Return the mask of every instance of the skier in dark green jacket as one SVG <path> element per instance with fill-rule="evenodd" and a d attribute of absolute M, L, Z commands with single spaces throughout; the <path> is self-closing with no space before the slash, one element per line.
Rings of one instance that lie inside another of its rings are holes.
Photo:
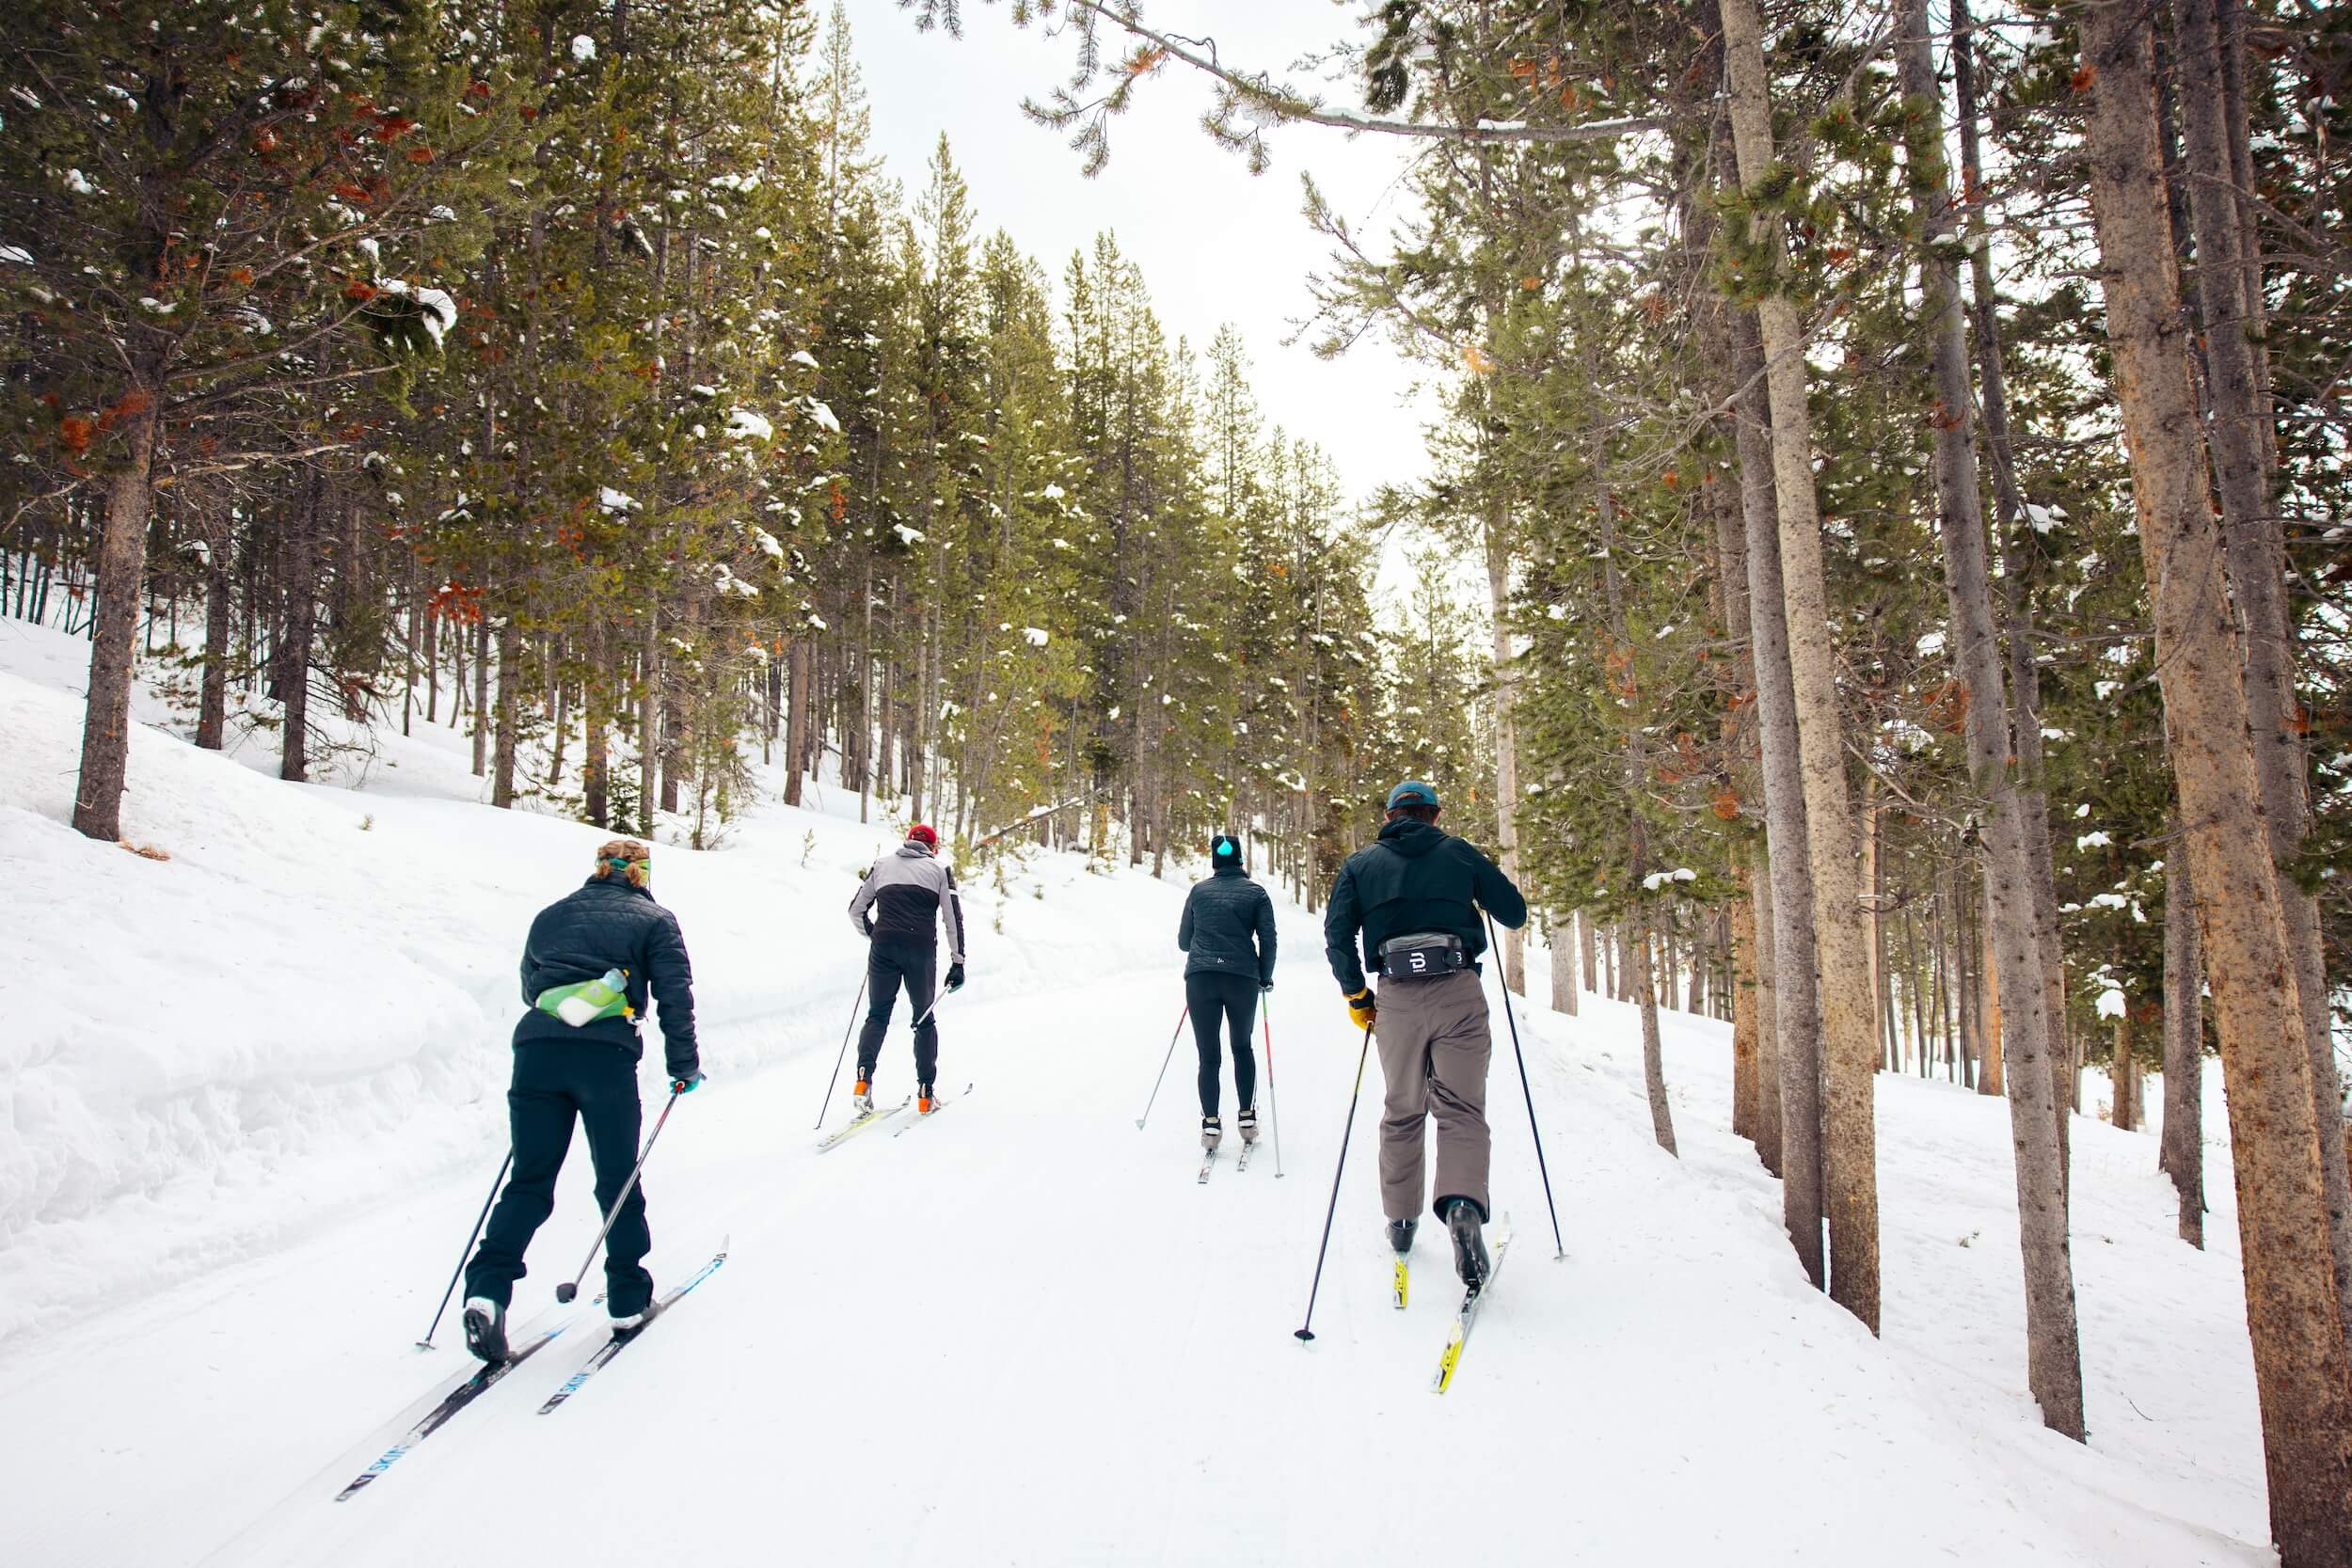
<path fill-rule="evenodd" d="M 642 1262 L 651 1244 L 643 1180 L 621 1195 L 638 1157 L 641 1114 L 637 1076 L 647 1002 L 655 1003 L 672 1091 L 687 1093 L 702 1082 L 690 962 L 675 916 L 651 896 L 651 849 L 639 840 L 617 839 L 601 846 L 586 884 L 541 911 L 531 926 L 519 970 L 525 1011 L 514 1031 L 514 1069 L 508 1098 L 513 1172 L 466 1271 L 465 1333 L 469 1351 L 487 1363 L 507 1359 L 506 1311 L 532 1237 L 552 1212 L 554 1189 L 577 1121 L 585 1132 L 599 1210 L 612 1218 L 606 1243 L 607 1307 L 616 1331 L 634 1327 L 650 1308 L 654 1282 Z"/>
<path fill-rule="evenodd" d="M 1335 879 L 1326 912 L 1327 955 L 1358 1028 L 1374 1029 L 1387 1086 L 1378 1162 L 1391 1245 L 1401 1255 L 1409 1251 L 1423 1195 L 1424 1122 L 1438 1122 L 1433 1212 L 1449 1227 L 1458 1274 L 1472 1289 L 1483 1285 L 1489 1265 L 1481 1229 L 1487 1218 L 1490 1138 L 1484 1106 L 1492 1042 L 1478 960 L 1487 945 L 1480 907 L 1507 927 L 1520 927 L 1528 916 L 1523 895 L 1480 850 L 1435 826 L 1441 807 L 1433 785 L 1407 780 L 1389 793 L 1386 822 L 1375 844 L 1349 857 Z M 1367 982 L 1367 968 L 1380 977 L 1377 1006 Z"/>
<path fill-rule="evenodd" d="M 1239 841 L 1220 832 L 1212 843 L 1212 876 L 1191 888 L 1180 923 L 1177 945 L 1187 954 L 1184 989 L 1200 1056 L 1199 1087 L 1202 1111 L 1201 1134 L 1204 1148 L 1215 1150 L 1220 1140 L 1220 1022 L 1230 1028 L 1239 1129 L 1245 1143 L 1255 1143 L 1258 1132 L 1254 1103 L 1255 1064 L 1250 1037 L 1260 994 L 1271 990 L 1278 945 L 1271 897 L 1244 869 Z"/>

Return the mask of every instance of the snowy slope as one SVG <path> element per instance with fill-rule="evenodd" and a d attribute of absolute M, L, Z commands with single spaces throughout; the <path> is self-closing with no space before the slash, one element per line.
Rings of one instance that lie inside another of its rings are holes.
<path fill-rule="evenodd" d="M 175 855 L 156 863 L 64 830 L 75 737 L 63 654 L 0 626 L 0 852 L 17 871 L 18 935 L 0 1083 L 16 1133 L 0 1163 L 0 1475 L 8 1478 L 11 1563 L 414 1563 L 451 1556 L 516 1563 L 2258 1563 L 2269 1560 L 2232 1225 L 2217 1212 L 2210 1256 L 2177 1243 L 2149 1137 L 2077 1122 L 2077 1243 L 2095 1433 L 2087 1450 L 2041 1432 L 2024 1397 L 2005 1106 L 1937 1085 L 1887 1079 L 1881 1097 L 1888 1331 L 1877 1343 L 1804 1284 L 1777 1231 L 1777 1194 L 1723 1123 L 1729 1067 L 1723 1026 L 1668 1015 L 1682 1161 L 1650 1144 L 1629 1011 L 1587 996 L 1581 1019 L 1519 1014 L 1568 1252 L 1555 1262 L 1515 1071 L 1498 1059 L 1496 1196 L 1518 1241 L 1453 1393 L 1426 1392 L 1452 1298 L 1438 1238 L 1423 1237 L 1410 1311 L 1390 1308 L 1371 1161 L 1378 1069 L 1366 1075 L 1313 1347 L 1295 1340 L 1359 1054 L 1306 914 L 1287 908 L 1272 1022 L 1280 1152 L 1195 1184 L 1185 1046 L 1145 1131 L 1136 1129 L 1181 1005 L 1172 936 L 1183 888 L 1047 856 L 972 891 L 972 988 L 942 1006 L 943 1082 L 973 1097 L 898 1139 L 878 1132 L 818 1158 L 812 1126 L 851 1005 L 862 953 L 839 909 L 888 827 L 770 807 L 719 852 L 660 851 L 655 880 L 693 947 L 711 1085 L 680 1106 L 648 1173 L 657 1277 L 674 1281 L 728 1237 L 727 1267 L 557 1416 L 532 1413 L 584 1350 L 561 1342 L 348 1505 L 323 1500 L 368 1457 L 354 1445 L 463 1357 L 412 1352 L 499 1157 L 513 957 L 528 912 L 572 884 L 594 832 L 468 803 L 475 781 L 431 742 L 388 740 L 367 790 L 290 786 L 151 732 L 137 736 L 127 832 Z M 516 1297 L 526 1316 L 575 1265 L 594 1231 L 582 1154 Z M 883 1093 L 910 1078 L 903 1022 L 884 1053 Z"/>

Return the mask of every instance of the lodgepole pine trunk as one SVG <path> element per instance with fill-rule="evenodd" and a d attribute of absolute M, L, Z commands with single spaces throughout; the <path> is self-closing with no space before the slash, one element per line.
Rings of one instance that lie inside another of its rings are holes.
<path fill-rule="evenodd" d="M 1897 55 L 1909 117 L 1910 177 L 1926 242 L 1921 260 L 1922 311 L 1932 372 L 1935 469 L 1953 662 L 1964 693 L 1965 736 L 1972 786 L 1993 808 L 1979 855 L 1987 914 L 2002 975 L 2012 1145 L 2026 1300 L 2028 1382 L 2047 1426 L 2080 1441 L 2086 1433 L 2079 1335 L 2048 1045 L 2049 1024 L 2036 939 L 2028 829 L 2017 780 L 2010 770 L 2011 709 L 1994 618 L 1989 554 L 1977 459 L 1966 332 L 1957 267 L 1950 256 L 1959 232 L 1945 160 L 1942 114 L 1925 0 L 1905 0 Z"/>
<path fill-rule="evenodd" d="M 2202 1250 L 2204 1212 L 2201 1069 L 2203 1056 L 2202 978 L 2193 887 L 2183 847 L 2176 845 L 2167 855 L 2167 912 L 2164 981 L 2165 1028 L 2164 1108 L 2158 1165 L 2172 1179 L 2178 1196 L 2179 1232 L 2183 1240 Z"/>
<path fill-rule="evenodd" d="M 642 642 L 638 706 L 639 832 L 649 843 L 654 838 L 658 800 L 659 720 L 659 694 L 661 679 L 661 664 L 659 642 L 660 609 L 658 600 L 646 607 Z"/>
<path fill-rule="evenodd" d="M 318 515 L 322 481 L 314 475 L 306 488 L 297 521 L 283 546 L 283 615 L 281 638 L 277 653 L 277 673 L 283 718 L 280 778 L 289 782 L 307 782 L 308 761 L 310 674 L 317 621 L 320 521 Z"/>
<path fill-rule="evenodd" d="M 1784 1223 L 1807 1275 L 1818 1288 L 1825 1283 L 1820 1068 L 1821 1044 L 1811 875 L 1781 576 L 1777 515 L 1759 334 L 1751 313 L 1737 311 L 1732 325 L 1740 392 L 1735 407 L 1750 592 L 1760 752 L 1766 811 L 1766 860 L 1774 991 L 1772 1028 L 1778 1072 L 1759 1098 L 1776 1098 L 1779 1164 L 1773 1167 L 1783 1180 Z"/>
<path fill-rule="evenodd" d="M 231 532 L 226 523 L 216 522 L 207 529 L 205 649 L 200 684 L 199 720 L 194 742 L 201 749 L 220 751 L 224 744 L 230 639 L 231 635 L 232 578 L 228 559 Z M 410 637 L 414 637 L 415 612 L 409 616 Z"/>
<path fill-rule="evenodd" d="M 2253 304 L 2261 262 L 2238 211 L 2217 0 L 2173 0 L 2178 95 L 2197 259 L 2197 282 L 2212 420 L 2209 438 L 2226 531 L 2229 580 L 2246 627 L 2245 687 L 2258 777 L 2296 985 L 2310 1064 L 2340 1305 L 2352 1315 L 2352 1170 L 2348 1172 L 2317 900 L 2289 872 L 2300 859 L 2309 821 L 2307 773 L 2284 588 L 2286 578 L 2281 520 L 2270 498 L 2269 403 L 2257 360 L 2260 325 Z"/>
<path fill-rule="evenodd" d="M 520 707 L 525 700 L 526 674 L 521 655 L 519 627 L 511 612 L 502 619 L 497 637 L 498 659 L 498 688 L 492 774 L 492 804 L 500 808 L 511 808 L 516 795 Z"/>
<path fill-rule="evenodd" d="M 1572 913 L 1551 923 L 1546 935 L 1550 958 L 1550 1001 L 1553 1010 L 1571 1016 L 1577 1015 L 1579 1007 L 1578 987 L 1576 978 L 1573 927 L 1576 916 Z"/>
<path fill-rule="evenodd" d="M 787 770 L 783 802 L 796 807 L 802 803 L 803 785 L 803 764 L 806 757 L 811 704 L 812 652 L 806 638 L 795 637 L 790 643 L 787 665 L 788 683 L 785 750 Z"/>
<path fill-rule="evenodd" d="M 1732 1129 L 1736 1134 L 1756 1140 L 1759 1092 L 1755 912 L 1752 899 L 1744 896 L 1732 910 L 1733 992 L 1732 996 L 1733 1060 Z M 1739 876 L 1743 888 L 1748 880 L 1748 869 L 1742 865 Z"/>
<path fill-rule="evenodd" d="M 2137 4 L 2096 3 L 2082 12 L 2088 163 L 2102 286 L 2154 628 L 2167 729 L 2223 1056 L 2238 1196 L 2244 1276 L 2264 1431 L 2272 1534 L 2284 1568 L 2340 1568 L 2352 1562 L 2352 1397 L 2296 976 L 2272 862 L 2244 682 L 2245 660 L 2225 577 L 2223 532 L 2215 515 L 2164 197 L 2149 18 Z"/>
<path fill-rule="evenodd" d="M 1757 1040 L 1756 1129 L 1754 1139 L 1762 1164 L 1775 1178 L 1783 1175 L 1781 1067 L 1779 1045 L 1775 915 L 1770 862 L 1760 844 L 1756 847 L 1746 875 L 1751 895 L 1751 924 L 1756 980 L 1754 1004 Z"/>
<path fill-rule="evenodd" d="M 109 479 L 100 536 L 82 752 L 72 825 L 86 836 L 110 841 L 120 840 L 120 803 L 127 782 L 131 696 L 139 601 L 144 578 L 151 499 L 156 395 L 136 383 L 129 400 L 144 404 L 124 421 L 124 465 Z"/>
<path fill-rule="evenodd" d="M 1806 815 L 1822 1027 L 1824 1209 L 1830 1236 L 1830 1295 L 1876 1334 L 1881 1295 L 1873 1079 L 1876 1055 L 1867 948 L 1855 866 L 1855 819 L 1847 780 L 1816 490 L 1803 328 L 1792 298 L 1775 289 L 1766 293 L 1756 308 L 1766 362 L 1785 614 Z M 1742 189 L 1758 196 L 1776 170 L 1760 15 L 1756 0 L 1721 0 L 1729 109 Z M 1762 225 L 1767 245 L 1778 248 L 1777 220 Z"/>

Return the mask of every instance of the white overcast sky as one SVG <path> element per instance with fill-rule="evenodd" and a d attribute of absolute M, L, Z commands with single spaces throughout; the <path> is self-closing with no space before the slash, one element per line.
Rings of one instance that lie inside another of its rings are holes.
<path fill-rule="evenodd" d="M 1300 172 L 1307 171 L 1360 236 L 1384 240 L 1408 198 L 1399 180 L 1412 149 L 1393 137 L 1352 138 L 1314 127 L 1284 127 L 1270 137 L 1276 166 L 1257 177 L 1199 127 L 1211 95 L 1200 76 L 1173 61 L 1141 84 L 1134 108 L 1113 122 L 1111 164 L 1091 181 L 1062 135 L 1027 120 L 1019 104 L 1067 80 L 1076 60 L 1073 40 L 1013 26 L 1002 0 L 964 0 L 965 38 L 923 32 L 895 0 L 845 0 L 872 111 L 874 148 L 913 198 L 939 134 L 946 131 L 985 232 L 1004 227 L 1058 286 L 1068 259 L 1106 228 L 1142 270 L 1163 326 L 1203 354 L 1220 323 L 1234 323 L 1250 348 L 1254 388 L 1266 417 L 1330 451 L 1350 495 L 1361 499 L 1383 483 L 1410 483 L 1423 471 L 1422 429 L 1435 406 L 1384 335 L 1369 336 L 1340 360 L 1319 360 L 1305 342 L 1282 345 L 1312 309 L 1306 277 L 1326 264 L 1327 248 L 1301 216 Z M 1277 69 L 1330 45 L 1362 10 L 1361 0 L 1155 0 L 1148 20 L 1175 33 L 1214 39 L 1227 62 Z"/>

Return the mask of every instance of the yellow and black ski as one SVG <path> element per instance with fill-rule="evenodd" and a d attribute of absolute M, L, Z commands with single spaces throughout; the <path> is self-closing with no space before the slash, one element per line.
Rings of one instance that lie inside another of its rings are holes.
<path fill-rule="evenodd" d="M 1401 1311 L 1406 1307 L 1408 1292 L 1408 1262 L 1406 1255 L 1399 1254 L 1393 1259 L 1392 1273 L 1392 1298 L 1394 1307 Z"/>
<path fill-rule="evenodd" d="M 1443 1394 L 1449 1389 L 1479 1312 L 1491 1293 L 1506 1254 L 1511 1238 L 1506 1217 L 1494 1241 L 1490 1266 L 1484 1283 L 1477 1289 L 1466 1291 L 1462 1305 L 1454 1318 L 1432 1386 L 1433 1392 Z"/>

